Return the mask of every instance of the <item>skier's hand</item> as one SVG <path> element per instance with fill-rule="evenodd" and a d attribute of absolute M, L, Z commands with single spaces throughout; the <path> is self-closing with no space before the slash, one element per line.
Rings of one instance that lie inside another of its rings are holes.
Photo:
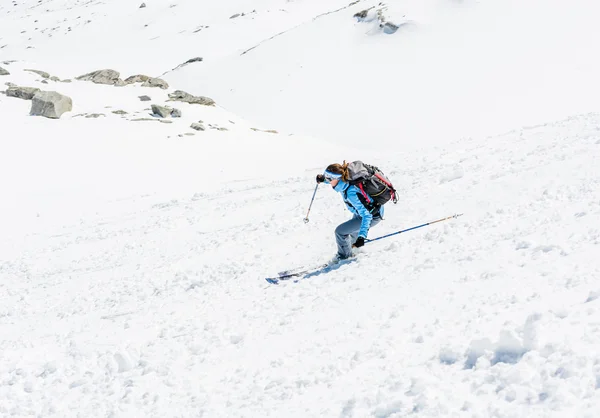
<path fill-rule="evenodd" d="M 318 174 L 316 177 L 316 181 L 317 183 L 321 183 L 325 181 L 324 175 L 322 174 Z"/>
<path fill-rule="evenodd" d="M 363 237 L 358 237 L 356 241 L 353 245 L 354 247 L 359 248 L 363 246 L 365 242 L 365 238 Z"/>

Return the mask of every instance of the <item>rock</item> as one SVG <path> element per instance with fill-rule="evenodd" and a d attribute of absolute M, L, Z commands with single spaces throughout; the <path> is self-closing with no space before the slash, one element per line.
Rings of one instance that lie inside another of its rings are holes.
<path fill-rule="evenodd" d="M 146 8 L 146 4 L 144 3 L 143 3 L 138 7 L 141 8 Z"/>
<path fill-rule="evenodd" d="M 78 80 L 85 81 L 90 81 L 97 84 L 113 85 L 118 86 L 123 86 L 125 83 L 120 78 L 120 73 L 116 71 L 109 69 L 95 71 L 75 78 Z"/>
<path fill-rule="evenodd" d="M 50 78 L 50 74 L 49 74 L 46 72 L 38 70 L 29 69 L 25 69 L 25 71 L 31 72 L 41 76 L 42 78 L 46 79 Z"/>
<path fill-rule="evenodd" d="M 0 68 L 0 76 L 9 75 L 10 75 L 10 72 L 9 72 L 5 69 L 1 67 Z"/>
<path fill-rule="evenodd" d="M 121 115 L 125 115 L 129 113 L 123 110 L 116 110 L 111 112 L 114 114 Z"/>
<path fill-rule="evenodd" d="M 189 136 L 194 136 L 195 134 L 196 133 L 192 133 L 188 132 L 189 133 L 185 133 L 182 135 Z"/>
<path fill-rule="evenodd" d="M 136 75 L 128 77 L 124 81 L 124 83 L 128 85 L 131 84 L 139 82 L 142 83 L 147 81 L 150 77 L 145 75 Z"/>
<path fill-rule="evenodd" d="M 141 87 L 158 87 L 162 89 L 167 89 L 169 86 L 167 82 L 159 78 L 155 78 L 144 75 L 135 75 L 131 76 L 124 80 L 124 83 L 128 85 L 135 83 L 143 83 Z"/>
<path fill-rule="evenodd" d="M 278 131 L 274 130 L 264 130 L 256 128 L 250 128 L 254 131 L 258 131 L 267 133 L 278 134 Z"/>
<path fill-rule="evenodd" d="M 70 79 L 66 79 L 61 81 L 64 83 L 70 83 L 73 81 Z"/>
<path fill-rule="evenodd" d="M 5 85 L 9 87 L 16 87 L 16 84 L 15 84 L 11 82 L 6 82 Z"/>
<path fill-rule="evenodd" d="M 6 95 L 10 97 L 14 97 L 26 100 L 32 100 L 36 93 L 40 92 L 40 89 L 36 88 L 26 87 L 21 87 L 13 86 L 6 90 Z"/>
<path fill-rule="evenodd" d="M 158 87 L 162 89 L 167 89 L 169 88 L 169 84 L 165 81 L 159 78 L 149 78 L 149 79 L 145 81 L 142 85 L 142 87 Z"/>
<path fill-rule="evenodd" d="M 153 104 L 151 107 L 152 111 L 153 114 L 158 116 L 162 118 L 165 118 L 171 115 L 171 113 L 172 109 L 165 107 Z"/>
<path fill-rule="evenodd" d="M 60 82 L 60 79 L 59 78 L 55 76 L 51 76 L 50 79 L 52 81 L 56 82 Z"/>
<path fill-rule="evenodd" d="M 201 57 L 195 57 L 190 59 L 183 64 L 181 65 L 185 65 L 196 62 L 202 62 L 203 60 L 203 58 Z"/>
<path fill-rule="evenodd" d="M 170 117 L 171 113 L 171 109 L 168 108 L 163 106 L 156 105 L 152 105 L 152 114 L 159 116 L 162 118 Z"/>
<path fill-rule="evenodd" d="M 354 14 L 354 16 L 352 17 L 359 19 L 364 19 L 367 17 L 369 10 L 370 9 L 366 9 Z"/>
<path fill-rule="evenodd" d="M 157 116 L 164 118 L 171 116 L 172 117 L 181 117 L 182 114 L 180 109 L 166 107 L 153 104 L 151 108 L 152 108 L 152 113 Z"/>
<path fill-rule="evenodd" d="M 215 106 L 215 101 L 207 97 L 199 96 L 194 96 L 184 91 L 178 90 L 168 95 L 170 101 L 179 101 L 188 103 L 193 104 L 198 104 L 210 106 Z"/>
<path fill-rule="evenodd" d="M 94 113 L 92 114 L 88 114 L 84 117 L 87 118 L 95 118 L 104 117 L 107 115 L 103 114 Z"/>
<path fill-rule="evenodd" d="M 142 101 L 149 101 L 152 99 L 149 96 L 145 95 L 141 96 L 139 96 L 139 99 Z"/>
<path fill-rule="evenodd" d="M 49 84 L 47 80 L 45 80 L 45 79 L 40 82 L 44 84 Z"/>
<path fill-rule="evenodd" d="M 39 92 L 33 97 L 30 115 L 35 116 L 43 116 L 48 118 L 59 119 L 64 113 L 72 110 L 72 99 L 59 93 L 50 91 L 51 92 Z"/>
<path fill-rule="evenodd" d="M 384 33 L 389 34 L 394 34 L 399 28 L 399 26 L 391 22 L 387 22 L 383 25 L 383 29 Z"/>
<path fill-rule="evenodd" d="M 233 19 L 241 16 L 242 15 L 238 13 L 233 15 L 229 18 L 232 19 Z"/>
<path fill-rule="evenodd" d="M 198 131 L 205 131 L 205 128 L 203 124 L 201 123 L 192 123 L 190 127 L 195 130 Z"/>
<path fill-rule="evenodd" d="M 168 120 L 157 119 L 153 118 L 138 118 L 134 119 L 131 119 L 131 121 L 154 121 L 164 123 L 172 123 L 172 121 Z"/>

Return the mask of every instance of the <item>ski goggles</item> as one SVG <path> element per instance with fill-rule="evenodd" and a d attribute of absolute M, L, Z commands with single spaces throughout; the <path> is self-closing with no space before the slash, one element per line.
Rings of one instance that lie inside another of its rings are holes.
<path fill-rule="evenodd" d="M 328 184 L 332 181 L 336 179 L 338 179 L 342 177 L 342 174 L 333 173 L 329 171 L 326 170 L 323 175 L 325 183 Z"/>

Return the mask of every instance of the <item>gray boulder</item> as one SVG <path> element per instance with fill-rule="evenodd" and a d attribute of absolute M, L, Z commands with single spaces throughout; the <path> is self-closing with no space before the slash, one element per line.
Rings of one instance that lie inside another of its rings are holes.
<path fill-rule="evenodd" d="M 141 96 L 138 96 L 138 98 L 142 101 L 149 101 L 152 99 L 149 96 L 145 95 Z"/>
<path fill-rule="evenodd" d="M 184 65 L 196 62 L 202 62 L 203 60 L 203 58 L 201 57 L 196 57 L 188 60 L 182 65 Z"/>
<path fill-rule="evenodd" d="M 54 119 L 59 119 L 64 113 L 72 110 L 72 99 L 59 93 L 50 91 L 51 92 L 39 92 L 33 97 L 30 115 L 35 116 L 42 116 Z"/>
<path fill-rule="evenodd" d="M 13 97 L 22 99 L 27 100 L 32 100 L 36 93 L 37 93 L 41 90 L 37 88 L 25 87 L 11 86 L 6 91 L 6 95 L 9 97 Z"/>
<path fill-rule="evenodd" d="M 159 78 L 149 78 L 149 79 L 145 81 L 142 85 L 142 87 L 156 87 L 160 88 L 164 90 L 169 88 L 169 84 L 165 81 Z"/>
<path fill-rule="evenodd" d="M 205 129 L 206 129 L 202 123 L 192 123 L 190 127 L 195 130 L 198 131 L 205 131 Z"/>
<path fill-rule="evenodd" d="M 155 78 L 144 75 L 135 75 L 131 76 L 124 80 L 124 84 L 143 83 L 141 87 L 158 87 L 162 89 L 167 89 L 169 86 L 167 82 L 159 78 Z"/>
<path fill-rule="evenodd" d="M 0 68 L 0 76 L 9 75 L 11 74 L 5 69 L 1 67 Z"/>
<path fill-rule="evenodd" d="M 162 118 L 166 118 L 166 117 L 170 116 L 171 112 L 172 109 L 165 107 L 153 104 L 151 107 L 152 109 L 152 113 Z"/>
<path fill-rule="evenodd" d="M 177 101 L 184 102 L 192 104 L 198 104 L 210 106 L 215 106 L 215 101 L 207 97 L 201 96 L 194 96 L 184 91 L 178 90 L 168 95 L 170 101 Z"/>
<path fill-rule="evenodd" d="M 354 16 L 352 17 L 359 19 L 357 20 L 362 20 L 366 18 L 370 9 L 366 9 L 354 14 Z"/>
<path fill-rule="evenodd" d="M 156 105 L 154 104 L 151 106 L 153 115 L 154 115 L 158 116 L 162 118 L 166 118 L 170 116 L 173 117 L 181 117 L 182 114 L 180 110 L 178 109 L 162 106 Z"/>
<path fill-rule="evenodd" d="M 139 82 L 143 83 L 143 82 L 147 81 L 150 77 L 145 75 L 135 75 L 129 77 L 124 80 L 124 83 L 128 85 L 131 84 Z"/>
<path fill-rule="evenodd" d="M 40 76 L 45 79 L 46 79 L 50 78 L 50 74 L 49 74 L 46 72 L 38 70 L 30 69 L 25 69 L 25 71 L 31 72 L 36 74 Z"/>
<path fill-rule="evenodd" d="M 113 85 L 118 86 L 122 86 L 126 84 L 120 78 L 120 73 L 116 71 L 109 69 L 95 71 L 75 78 L 78 80 L 85 81 L 90 81 L 97 84 Z"/>

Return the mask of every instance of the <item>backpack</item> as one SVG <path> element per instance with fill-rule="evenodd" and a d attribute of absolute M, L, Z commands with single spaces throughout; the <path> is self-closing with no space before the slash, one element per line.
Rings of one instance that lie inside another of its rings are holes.
<path fill-rule="evenodd" d="M 367 203 L 380 206 L 392 200 L 395 205 L 398 200 L 395 188 L 389 180 L 378 167 L 366 164 L 361 161 L 355 161 L 348 164 L 349 176 L 349 184 L 357 186 L 361 191 L 362 195 Z M 369 197 L 371 197 L 373 202 Z"/>

